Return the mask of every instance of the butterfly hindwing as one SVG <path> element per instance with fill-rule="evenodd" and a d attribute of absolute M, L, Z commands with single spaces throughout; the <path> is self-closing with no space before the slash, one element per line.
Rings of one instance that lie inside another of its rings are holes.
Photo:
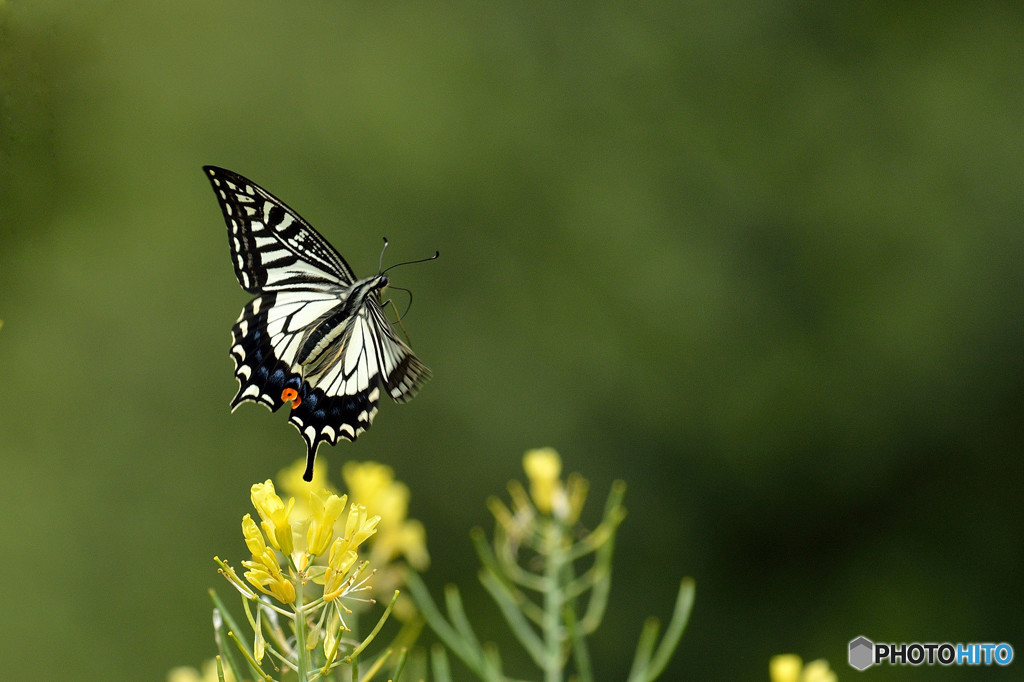
<path fill-rule="evenodd" d="M 430 370 L 420 362 L 413 352 L 395 333 L 379 306 L 373 305 L 370 309 L 377 327 L 376 337 L 378 345 L 378 354 L 383 370 L 382 375 L 385 387 L 392 399 L 400 403 L 406 402 L 416 395 L 419 389 L 431 376 Z"/>
<path fill-rule="evenodd" d="M 398 403 L 410 399 L 431 374 L 395 332 L 381 309 L 379 291 L 388 281 L 382 274 L 359 281 L 337 251 L 293 210 L 254 183 L 231 171 L 205 166 L 226 220 L 236 276 L 243 289 L 257 295 L 245 305 L 232 331 L 232 352 L 239 389 L 231 404 L 232 410 L 246 400 L 260 403 L 275 411 L 290 402 L 290 420 L 307 444 L 306 480 L 310 479 L 316 451 L 321 442 L 336 443 L 339 438 L 354 440 L 372 424 L 382 389 Z"/>
<path fill-rule="evenodd" d="M 232 410 L 246 400 L 263 403 L 275 412 L 283 405 L 282 392 L 287 386 L 296 390 L 303 383 L 301 372 L 295 370 L 289 358 L 294 358 L 306 327 L 299 325 L 296 316 L 312 317 L 320 310 L 327 310 L 336 306 L 337 298 L 329 293 L 314 296 L 312 292 L 270 292 L 254 298 L 244 308 L 232 331 L 231 355 L 235 363 L 235 373 L 239 383 L 238 393 L 232 402 Z"/>

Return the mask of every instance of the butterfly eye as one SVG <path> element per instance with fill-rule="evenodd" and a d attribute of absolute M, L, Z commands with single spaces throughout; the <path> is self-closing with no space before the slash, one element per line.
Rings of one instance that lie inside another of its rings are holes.
<path fill-rule="evenodd" d="M 292 408 L 293 410 L 300 406 L 303 400 L 299 396 L 295 388 L 285 388 L 282 392 L 281 397 L 282 401 L 286 402 L 293 401 Z"/>

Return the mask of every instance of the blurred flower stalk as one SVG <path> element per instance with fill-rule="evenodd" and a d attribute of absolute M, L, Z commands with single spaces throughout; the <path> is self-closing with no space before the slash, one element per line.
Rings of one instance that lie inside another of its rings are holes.
<path fill-rule="evenodd" d="M 561 481 L 561 459 L 552 448 L 527 451 L 523 463 L 529 482 L 529 493 L 517 480 L 509 483 L 511 506 L 494 497 L 487 502 L 496 522 L 493 541 L 489 543 L 483 531 L 475 528 L 471 536 L 482 565 L 479 578 L 501 612 L 513 635 L 542 673 L 544 682 L 559 682 L 570 677 L 581 682 L 593 681 L 594 677 L 586 639 L 601 625 L 610 591 L 615 534 L 626 513 L 622 503 L 626 484 L 616 481 L 606 501 L 602 521 L 592 530 L 586 530 L 578 523 L 588 494 L 588 482 L 576 473 Z M 506 679 L 497 645 L 480 643 L 464 611 L 458 589 L 450 585 L 445 592 L 447 616 L 442 613 L 417 575 L 408 575 L 408 587 L 425 620 L 442 641 L 479 679 L 496 682 Z M 659 643 L 660 624 L 649 618 L 640 635 L 628 682 L 644 682 L 656 679 L 665 668 L 681 638 L 693 604 L 694 582 L 683 578 L 669 625 Z M 445 649 L 436 646 L 432 652 L 432 670 L 435 682 L 452 680 Z"/>

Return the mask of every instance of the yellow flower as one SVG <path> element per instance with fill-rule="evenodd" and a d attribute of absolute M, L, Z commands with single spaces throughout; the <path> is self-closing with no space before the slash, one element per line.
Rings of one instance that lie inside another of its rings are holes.
<path fill-rule="evenodd" d="M 380 516 L 368 517 L 366 506 L 353 503 L 350 508 L 345 527 L 344 534 L 341 539 L 345 550 L 355 550 L 372 535 L 376 532 L 376 527 L 380 521 Z"/>
<path fill-rule="evenodd" d="M 243 534 L 246 544 L 252 555 L 252 561 L 243 561 L 242 565 L 250 569 L 244 574 L 246 579 L 255 587 L 265 593 L 273 596 L 284 603 L 291 603 L 295 598 L 294 586 L 283 576 L 274 550 L 267 546 L 264 540 L 263 535 L 250 515 L 246 514 L 243 518 L 242 525 Z"/>
<path fill-rule="evenodd" d="M 555 503 L 554 497 L 561 492 L 561 482 L 559 478 L 562 464 L 559 455 L 552 447 L 528 450 L 523 457 L 524 469 L 530 482 L 530 494 L 538 510 L 544 514 L 550 514 Z"/>
<path fill-rule="evenodd" d="M 837 682 L 837 676 L 834 672 L 830 670 L 828 662 L 823 659 L 819 659 L 805 664 L 801 678 L 801 682 Z"/>
<path fill-rule="evenodd" d="M 342 472 L 346 487 L 353 498 L 363 504 L 369 504 L 377 501 L 380 494 L 394 482 L 394 475 L 391 467 L 373 462 L 361 463 L 349 460 L 343 467 Z"/>
<path fill-rule="evenodd" d="M 347 495 L 338 496 L 333 494 L 327 494 L 326 498 L 310 492 L 309 499 L 311 509 L 307 540 L 307 552 L 312 555 L 320 555 L 327 551 L 334 537 L 334 527 L 347 502 Z"/>
<path fill-rule="evenodd" d="M 771 682 L 797 682 L 802 668 L 802 660 L 799 656 L 791 654 L 773 656 L 769 663 L 769 669 Z"/>
<path fill-rule="evenodd" d="M 800 657 L 793 654 L 785 654 L 772 657 L 769 664 L 769 669 L 771 682 L 837 682 L 837 675 L 829 669 L 829 664 L 823 659 L 816 660 L 804 665 Z"/>
<path fill-rule="evenodd" d="M 242 565 L 248 569 L 244 575 L 249 583 L 264 593 L 274 597 L 283 603 L 289 604 L 295 601 L 296 595 L 295 588 L 291 581 L 285 578 L 278 563 L 277 556 L 271 548 L 267 547 L 261 555 L 253 555 L 253 561 L 241 561 Z"/>
<path fill-rule="evenodd" d="M 328 567 L 324 589 L 324 601 L 330 601 L 344 594 L 351 585 L 348 574 L 358 559 L 358 555 L 354 550 L 347 548 L 347 542 L 342 538 L 337 538 L 331 548 Z"/>
<path fill-rule="evenodd" d="M 259 528 L 249 513 L 243 517 L 242 524 L 243 537 L 250 552 L 253 556 L 261 556 L 266 548 L 266 544 Z"/>
<path fill-rule="evenodd" d="M 424 570 L 429 564 L 429 556 L 426 546 L 426 535 L 424 526 L 417 520 L 413 519 L 403 522 L 398 529 L 389 533 L 377 542 L 386 552 L 392 556 L 404 555 L 411 566 L 418 570 Z"/>
<path fill-rule="evenodd" d="M 577 521 L 585 501 L 589 485 L 578 473 L 569 474 L 568 484 L 563 484 L 559 477 L 562 469 L 561 459 L 556 450 L 547 447 L 526 451 L 523 460 L 523 466 L 530 483 L 530 495 L 537 510 L 543 514 L 551 515 L 561 522 L 570 525 Z M 521 501 L 516 506 L 522 507 Z"/>
<path fill-rule="evenodd" d="M 290 497 L 287 507 L 276 493 L 272 481 L 268 479 L 263 483 L 254 484 L 251 489 L 251 501 L 262 519 L 261 525 L 266 536 L 272 546 L 287 555 L 291 554 L 294 548 L 293 530 L 290 521 L 290 516 L 295 499 Z"/>
<path fill-rule="evenodd" d="M 403 554 L 410 564 L 418 570 L 424 570 L 429 564 L 429 555 L 426 548 L 425 531 L 418 521 L 407 519 L 410 494 L 408 487 L 394 479 L 394 473 L 391 467 L 373 462 L 361 462 L 349 461 L 343 467 L 343 477 L 353 502 L 366 506 L 368 513 L 381 518 L 372 545 L 370 559 L 375 567 L 380 568 Z"/>

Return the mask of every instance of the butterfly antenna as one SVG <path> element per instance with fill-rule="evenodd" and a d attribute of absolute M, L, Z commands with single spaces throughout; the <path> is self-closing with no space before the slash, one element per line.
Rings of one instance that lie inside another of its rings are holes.
<path fill-rule="evenodd" d="M 407 314 L 411 308 L 412 300 L 413 296 L 411 290 L 402 287 L 398 287 L 389 284 L 389 287 L 404 291 L 409 294 L 409 301 L 404 313 L 399 313 L 397 306 L 391 298 L 385 301 L 383 305 L 391 304 L 395 311 L 396 315 L 396 322 L 408 340 L 408 334 L 402 322 L 403 317 Z M 383 248 L 381 254 L 381 262 L 379 265 L 380 274 L 384 274 L 394 268 L 401 266 L 426 262 L 438 259 L 440 255 L 439 251 L 435 251 L 434 255 L 430 257 L 398 263 L 381 270 L 383 255 Z M 384 241 L 384 249 L 387 249 L 388 241 L 385 236 Z"/>
<path fill-rule="evenodd" d="M 395 264 L 384 270 L 380 273 L 383 274 L 392 269 L 401 266 L 420 263 L 431 261 L 439 258 L 439 251 L 435 251 L 434 255 L 430 257 L 409 261 L 399 263 Z"/>
<path fill-rule="evenodd" d="M 383 256 L 389 244 L 389 241 L 385 235 L 383 238 L 384 245 L 380 253 L 379 260 L 378 272 L 380 273 L 382 270 Z"/>

